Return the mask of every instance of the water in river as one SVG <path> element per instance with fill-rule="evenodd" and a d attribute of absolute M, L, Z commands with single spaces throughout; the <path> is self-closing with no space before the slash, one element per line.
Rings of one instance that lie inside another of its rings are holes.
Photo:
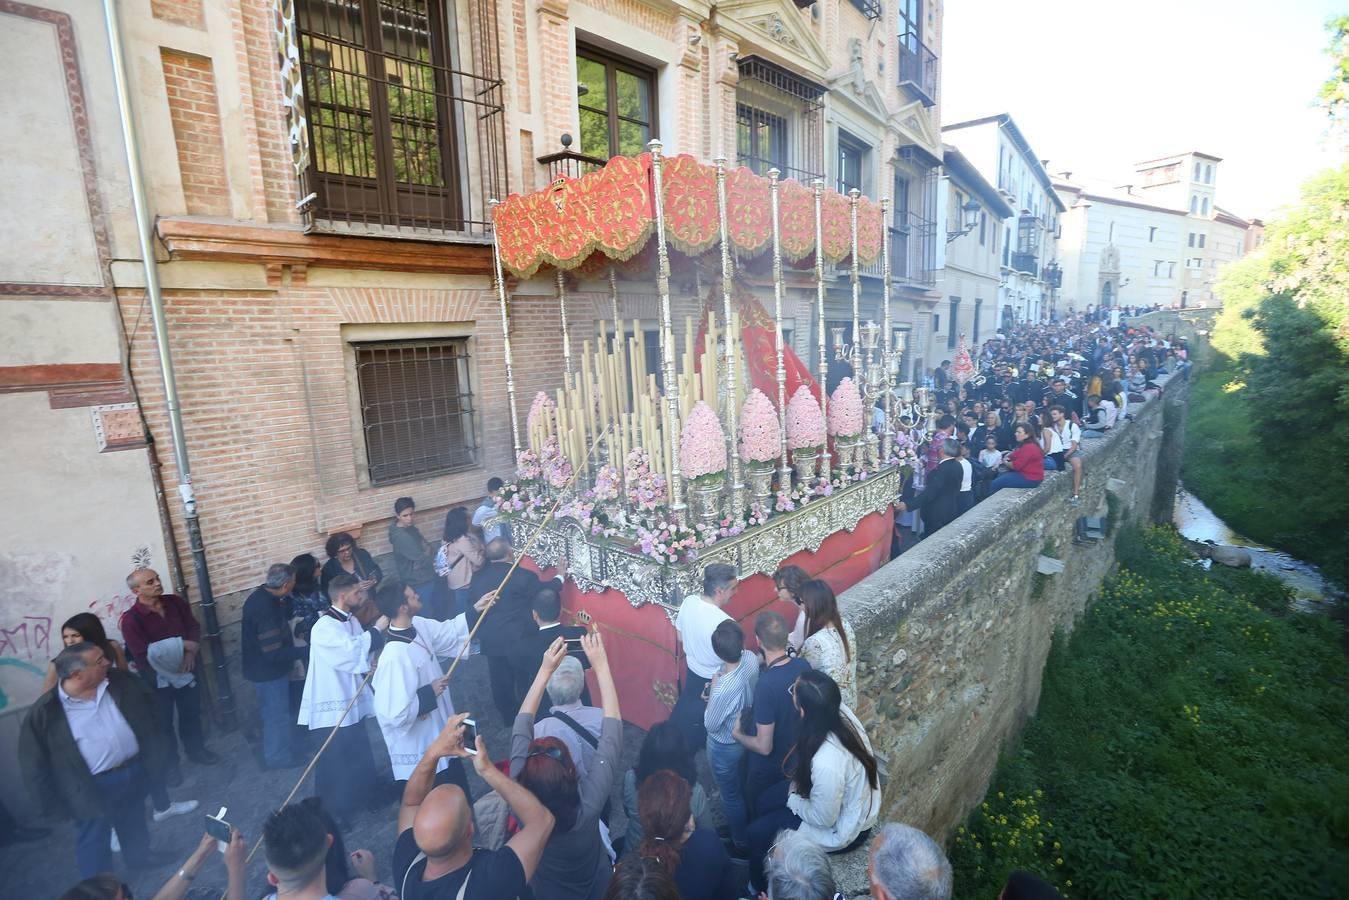
<path fill-rule="evenodd" d="M 1285 581 L 1295 592 L 1295 605 L 1302 609 L 1324 609 L 1326 604 L 1341 597 L 1341 592 L 1335 584 L 1324 577 L 1316 566 L 1297 559 L 1286 553 L 1263 546 L 1235 532 L 1198 498 L 1187 491 L 1182 484 L 1177 489 L 1174 519 L 1177 528 L 1183 536 L 1193 541 L 1210 541 L 1214 543 L 1240 547 L 1251 553 L 1253 569 L 1268 571 Z"/>

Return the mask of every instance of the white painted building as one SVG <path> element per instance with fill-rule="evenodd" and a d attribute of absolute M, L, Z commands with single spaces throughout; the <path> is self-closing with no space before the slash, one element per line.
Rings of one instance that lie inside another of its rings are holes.
<path fill-rule="evenodd" d="M 1001 194 L 1013 209 L 1015 215 L 1004 222 L 1000 246 L 999 321 L 1042 321 L 1054 314 L 1060 274 L 1057 245 L 1060 218 L 1065 209 L 1044 166 L 1008 113 L 943 126 L 943 138 L 958 149 Z"/>
<path fill-rule="evenodd" d="M 999 191 L 983 177 L 971 162 L 955 147 L 946 144 L 943 156 L 944 175 L 938 189 L 938 221 L 943 224 L 945 234 L 938 244 L 939 264 L 937 290 L 941 295 L 934 312 L 929 356 L 934 362 L 952 358 L 958 345 L 958 337 L 963 333 L 972 349 L 993 335 L 998 329 L 1004 223 L 1014 215 L 1013 208 Z"/>
<path fill-rule="evenodd" d="M 1250 241 L 1248 234 L 1261 226 L 1238 217 L 1216 205 L 1217 166 L 1222 160 L 1207 154 L 1192 152 L 1138 163 L 1134 182 L 1110 187 L 1073 179 L 1068 171 L 1054 176 L 1054 186 L 1066 206 L 1059 248 L 1063 271 L 1062 308 L 1084 310 L 1090 306 L 1134 306 L 1193 307 L 1219 304 L 1214 285 L 1221 268 L 1244 254 Z"/>

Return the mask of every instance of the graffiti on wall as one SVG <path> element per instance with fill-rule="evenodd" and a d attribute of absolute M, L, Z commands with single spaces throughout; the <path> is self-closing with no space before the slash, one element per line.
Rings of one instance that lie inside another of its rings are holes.
<path fill-rule="evenodd" d="M 26 706 L 36 699 L 49 662 L 62 647 L 59 629 L 53 634 L 55 622 L 51 614 L 41 615 L 32 611 L 17 612 L 7 620 L 0 620 L 0 712 L 11 706 Z M 111 640 L 121 640 L 119 619 L 135 602 L 135 596 L 124 588 L 116 592 L 101 596 L 87 603 L 86 608 L 99 619 Z M 130 570 L 152 566 L 151 553 L 146 546 L 134 548 L 129 556 Z"/>

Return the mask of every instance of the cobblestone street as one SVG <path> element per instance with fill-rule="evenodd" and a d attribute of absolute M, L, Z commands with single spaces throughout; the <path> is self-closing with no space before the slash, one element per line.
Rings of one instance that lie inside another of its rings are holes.
<path fill-rule="evenodd" d="M 154 849 L 171 854 L 174 860 L 160 869 L 142 873 L 119 872 L 138 898 L 151 898 L 191 853 L 203 835 L 203 816 L 228 806 L 227 819 L 242 832 L 251 846 L 258 838 L 264 818 L 287 796 L 303 768 L 265 772 L 254 759 L 256 725 L 245 721 L 234 733 L 214 733 L 207 743 L 222 759 L 221 764 L 205 767 L 183 762 L 183 785 L 169 789 L 172 800 L 198 799 L 200 806 L 194 812 L 158 823 L 150 821 L 150 832 Z M 44 841 L 5 848 L 0 854 L 0 869 L 5 873 L 0 898 L 54 898 L 80 880 L 75 866 L 74 831 L 69 822 L 40 824 L 53 826 L 53 834 Z M 467 658 L 456 673 L 452 688 L 456 710 L 472 712 L 483 732 L 494 760 L 501 760 L 509 750 L 509 733 L 490 703 L 485 658 Z M 352 816 L 350 831 L 343 836 L 348 851 L 364 848 L 374 852 L 381 881 L 391 879 L 390 862 L 395 835 L 396 806 L 392 803 L 380 811 Z M 193 887 L 192 897 L 219 897 L 225 889 L 225 869 L 218 855 L 203 867 Z M 261 847 L 249 864 L 246 896 L 251 900 L 270 894 Z M 635 762 L 643 732 L 633 726 L 627 726 L 624 743 L 625 770 Z M 364 723 L 383 771 L 388 774 L 387 755 L 375 720 Z M 621 834 L 626 822 L 622 810 L 620 771 L 613 790 L 613 832 Z M 468 766 L 474 797 L 483 795 L 486 788 Z M 315 732 L 304 745 L 310 754 L 317 749 L 325 733 Z M 235 682 L 246 704 L 252 703 L 248 684 Z M 312 773 L 296 798 L 310 796 L 313 788 Z"/>

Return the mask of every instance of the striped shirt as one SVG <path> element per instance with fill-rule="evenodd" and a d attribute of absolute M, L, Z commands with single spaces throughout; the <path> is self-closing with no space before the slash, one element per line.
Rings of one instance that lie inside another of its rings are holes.
<path fill-rule="evenodd" d="M 739 665 L 729 672 L 720 674 L 710 692 L 704 718 L 704 723 L 709 739 L 727 745 L 735 743 L 732 733 L 735 722 L 742 709 L 752 705 L 753 694 L 759 673 L 758 658 L 751 650 L 743 650 Z"/>

